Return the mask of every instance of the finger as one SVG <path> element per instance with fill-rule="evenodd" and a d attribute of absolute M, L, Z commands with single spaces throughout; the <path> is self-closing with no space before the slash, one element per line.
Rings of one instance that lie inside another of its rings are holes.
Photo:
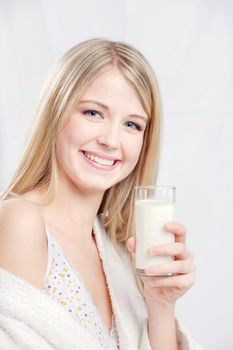
<path fill-rule="evenodd" d="M 177 258 L 178 259 L 183 259 L 187 258 L 191 256 L 191 254 L 188 250 L 186 245 L 182 243 L 180 243 L 174 242 L 176 243 L 172 243 L 166 244 L 156 245 L 150 248 L 149 249 L 148 251 L 150 255 L 155 256 L 173 256 Z"/>
<path fill-rule="evenodd" d="M 193 259 L 187 259 L 185 260 L 177 260 L 173 262 L 154 266 L 147 267 L 145 270 L 145 274 L 149 276 L 164 276 L 172 274 L 188 274 L 194 272 L 195 272 L 195 265 Z"/>
<path fill-rule="evenodd" d="M 191 287 L 194 284 L 195 280 L 195 275 L 194 273 L 190 273 L 190 274 L 179 275 L 175 276 L 165 277 L 155 277 L 151 278 L 146 281 L 146 278 L 144 278 L 144 283 L 145 283 L 150 286 L 159 287 L 174 287 L 182 289 L 187 289 Z"/>
<path fill-rule="evenodd" d="M 127 240 L 126 244 L 127 248 L 130 253 L 135 253 L 136 249 L 136 241 L 135 237 L 132 236 Z"/>
<path fill-rule="evenodd" d="M 164 227 L 169 231 L 174 233 L 176 237 L 175 238 L 176 241 L 178 242 L 185 243 L 186 239 L 187 228 L 183 225 L 173 221 L 166 223 Z"/>

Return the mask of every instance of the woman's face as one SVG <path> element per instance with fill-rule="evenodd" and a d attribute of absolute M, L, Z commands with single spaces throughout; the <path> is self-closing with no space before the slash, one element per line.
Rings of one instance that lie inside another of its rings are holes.
<path fill-rule="evenodd" d="M 79 188 L 85 190 L 90 190 L 93 192 L 103 192 L 129 175 L 136 166 L 142 146 L 144 130 L 145 130 L 148 118 L 132 85 L 127 81 L 119 70 L 113 66 L 96 77 L 82 95 L 79 102 L 71 114 L 68 121 L 60 134 L 58 138 L 56 149 L 57 157 L 62 180 L 67 180 Z"/>

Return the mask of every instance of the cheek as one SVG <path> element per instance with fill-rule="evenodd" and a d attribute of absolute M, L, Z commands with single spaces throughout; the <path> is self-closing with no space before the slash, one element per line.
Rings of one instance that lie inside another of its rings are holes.
<path fill-rule="evenodd" d="M 56 145 L 56 155 L 59 162 L 61 161 L 64 162 L 64 160 L 69 158 L 70 149 L 71 149 L 72 145 L 75 146 L 75 140 L 74 133 L 74 129 L 72 130 L 68 124 L 64 129 L 63 129 L 58 137 Z"/>
<path fill-rule="evenodd" d="M 58 155 L 62 155 L 68 151 L 70 147 L 74 148 L 77 147 L 77 143 L 80 142 L 81 137 L 82 139 L 83 132 L 79 132 L 80 128 L 77 127 L 75 123 L 71 119 L 64 128 L 61 132 L 58 138 L 57 143 L 56 150 Z"/>
<path fill-rule="evenodd" d="M 128 159 L 130 160 L 132 168 L 134 168 L 136 165 L 140 156 L 141 151 L 143 143 L 143 139 L 142 138 L 138 140 L 136 141 L 138 142 L 134 142 L 130 145 L 128 145 L 129 147 L 127 149 Z"/>

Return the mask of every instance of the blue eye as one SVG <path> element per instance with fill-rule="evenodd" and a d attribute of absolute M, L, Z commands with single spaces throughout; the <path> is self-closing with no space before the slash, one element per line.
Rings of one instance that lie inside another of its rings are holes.
<path fill-rule="evenodd" d="M 100 117 L 102 116 L 101 113 L 95 110 L 86 110 L 82 113 L 85 115 L 87 115 L 91 117 L 92 118 Z"/>
<path fill-rule="evenodd" d="M 135 129 L 141 131 L 142 129 L 140 125 L 134 122 L 130 121 L 126 122 L 126 125 L 131 129 Z"/>

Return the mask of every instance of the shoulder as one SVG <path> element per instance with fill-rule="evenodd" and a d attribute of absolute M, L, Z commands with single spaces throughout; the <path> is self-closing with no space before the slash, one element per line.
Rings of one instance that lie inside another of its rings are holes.
<path fill-rule="evenodd" d="M 0 226 L 1 230 L 0 237 L 5 233 L 11 236 L 17 229 L 17 236 L 26 234 L 33 228 L 38 227 L 43 227 L 43 220 L 39 210 L 38 206 L 26 200 L 18 198 L 14 198 L 3 201 L 0 201 Z"/>
<path fill-rule="evenodd" d="M 38 287 L 42 286 L 43 277 L 46 269 L 47 255 L 47 245 L 46 236 L 44 228 L 44 223 L 39 208 L 34 204 L 19 198 L 13 198 L 0 202 L 0 267 L 9 271 L 35 285 Z"/>
<path fill-rule="evenodd" d="M 29 210 L 32 212 L 38 212 L 38 207 L 34 204 L 33 203 L 26 200 L 22 197 L 14 197 L 9 199 L 0 201 L 0 219 L 8 219 L 6 218 L 10 215 L 8 214 L 17 214 L 19 210 L 21 213 L 21 215 L 24 211 L 25 210 Z"/>

